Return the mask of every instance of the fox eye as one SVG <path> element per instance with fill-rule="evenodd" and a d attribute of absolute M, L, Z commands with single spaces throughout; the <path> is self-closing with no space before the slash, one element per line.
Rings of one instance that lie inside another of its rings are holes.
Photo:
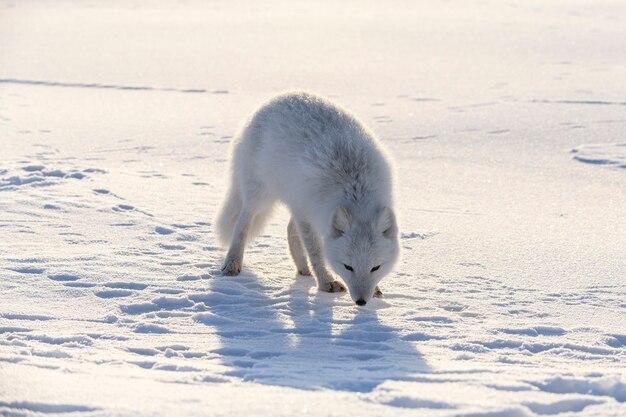
<path fill-rule="evenodd" d="M 349 265 L 345 264 L 344 263 L 344 267 L 349 271 L 353 271 L 353 267 Z"/>
<path fill-rule="evenodd" d="M 382 265 L 380 265 L 373 267 L 371 270 L 371 272 L 373 272 L 377 271 L 380 267 Z"/>

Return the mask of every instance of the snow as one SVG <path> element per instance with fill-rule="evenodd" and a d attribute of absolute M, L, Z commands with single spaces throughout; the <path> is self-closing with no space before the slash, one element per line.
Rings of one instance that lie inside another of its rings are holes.
<path fill-rule="evenodd" d="M 626 178 L 624 149 L 626 80 L 625 5 L 613 2 L 396 2 L 291 2 L 276 0 L 261 3 L 231 2 L 0 2 L 0 416 L 68 415 L 101 416 L 311 415 L 538 416 L 547 415 L 624 416 L 626 412 Z M 381 284 L 385 297 L 358 309 L 345 294 L 319 294 L 311 278 L 296 277 L 286 246 L 287 213 L 281 209 L 246 254 L 242 275 L 225 278 L 218 273 L 223 254 L 211 224 L 227 185 L 228 149 L 237 126 L 262 100 L 291 87 L 323 93 L 352 110 L 379 135 L 396 163 L 396 199 L 401 228 L 402 261 Z"/>

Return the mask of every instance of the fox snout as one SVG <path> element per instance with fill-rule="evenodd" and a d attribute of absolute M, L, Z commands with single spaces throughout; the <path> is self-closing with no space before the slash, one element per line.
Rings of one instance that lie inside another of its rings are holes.
<path fill-rule="evenodd" d="M 361 293 L 357 295 L 352 297 L 357 306 L 362 306 L 366 305 L 368 301 L 372 298 L 372 294 L 368 294 L 367 296 Z"/>
<path fill-rule="evenodd" d="M 354 302 L 359 306 L 363 306 L 367 304 L 372 297 L 375 289 L 375 285 L 371 288 L 366 288 L 366 285 L 363 285 L 365 280 L 362 280 L 355 285 L 347 281 L 350 295 Z"/>

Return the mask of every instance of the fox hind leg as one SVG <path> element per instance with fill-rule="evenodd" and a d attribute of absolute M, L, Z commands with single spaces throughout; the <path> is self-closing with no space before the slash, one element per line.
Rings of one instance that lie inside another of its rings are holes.
<path fill-rule="evenodd" d="M 310 276 L 311 272 L 308 265 L 306 253 L 295 222 L 293 218 L 291 218 L 288 225 L 288 241 L 290 254 L 296 266 L 298 275 Z"/>
<path fill-rule="evenodd" d="M 253 217 L 249 211 L 243 208 L 240 213 L 235 225 L 230 246 L 223 265 L 221 269 L 224 275 L 231 276 L 237 275 L 241 272 L 244 251 L 251 222 Z"/>
<path fill-rule="evenodd" d="M 311 265 L 318 283 L 319 290 L 329 292 L 343 292 L 347 291 L 346 287 L 340 282 L 334 279 L 327 269 L 323 258 L 322 249 L 322 243 L 320 238 L 313 230 L 309 222 L 298 220 L 298 228 L 301 234 L 302 239 L 311 261 Z"/>

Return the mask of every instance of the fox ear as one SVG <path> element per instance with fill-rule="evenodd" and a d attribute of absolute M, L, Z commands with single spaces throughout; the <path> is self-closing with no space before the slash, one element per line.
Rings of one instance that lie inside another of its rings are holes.
<path fill-rule="evenodd" d="M 332 218 L 332 233 L 334 237 L 340 237 L 350 229 L 351 217 L 344 207 L 338 207 L 333 211 Z"/>
<path fill-rule="evenodd" d="M 396 223 L 395 216 L 392 210 L 388 207 L 384 207 L 381 211 L 379 216 L 378 223 L 378 229 L 385 237 L 390 238 L 394 236 L 397 232 L 397 228 Z"/>

